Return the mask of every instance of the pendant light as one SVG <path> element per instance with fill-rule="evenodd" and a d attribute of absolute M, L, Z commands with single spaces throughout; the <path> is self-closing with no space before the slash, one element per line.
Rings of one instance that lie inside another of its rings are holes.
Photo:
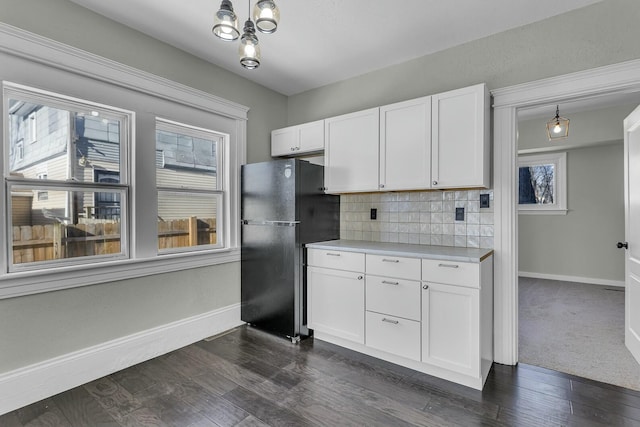
<path fill-rule="evenodd" d="M 214 24 L 212 31 L 216 36 L 225 41 L 232 41 L 238 39 L 239 35 L 238 24 L 238 20 L 236 15 L 234 12 L 232 4 L 230 0 L 222 0 L 221 5 L 214 18 Z"/>
<path fill-rule="evenodd" d="M 258 68 L 260 64 L 260 48 L 258 40 L 255 34 L 255 28 L 253 23 L 249 18 L 245 23 L 244 32 L 241 38 L 239 48 L 240 64 L 245 68 L 250 70 Z"/>
<path fill-rule="evenodd" d="M 557 140 L 562 139 L 568 137 L 569 125 L 570 120 L 563 117 L 559 116 L 559 105 L 556 109 L 556 114 L 553 118 L 548 121 L 546 125 L 547 129 L 547 133 L 549 141 Z"/>
<path fill-rule="evenodd" d="M 258 0 L 254 7 L 253 16 L 256 26 L 259 31 L 266 34 L 274 33 L 277 29 L 280 17 L 280 12 L 277 6 L 273 0 Z"/>

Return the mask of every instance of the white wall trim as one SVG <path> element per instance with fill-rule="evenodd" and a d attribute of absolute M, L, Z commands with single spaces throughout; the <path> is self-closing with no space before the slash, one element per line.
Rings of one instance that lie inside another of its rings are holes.
<path fill-rule="evenodd" d="M 201 340 L 207 337 L 226 331 L 242 324 L 240 317 L 240 304 L 234 304 L 219 309 L 120 338 L 5 373 L 0 375 L 0 415 L 14 410 L 110 374 Z"/>
<path fill-rule="evenodd" d="M 521 277 L 541 279 L 554 280 L 597 285 L 617 287 L 625 288 L 625 281 L 620 281 L 607 279 L 593 278 L 575 276 L 551 274 L 532 272 L 527 272 L 519 271 L 519 276 Z"/>
<path fill-rule="evenodd" d="M 152 258 L 133 259 L 69 266 L 64 268 L 13 273 L 9 276 L 0 276 L 0 299 L 9 298 L 78 287 L 129 279 L 195 268 L 199 268 L 240 261 L 240 248 L 219 251 L 212 250 L 195 253 L 171 254 L 162 255 Z"/>
<path fill-rule="evenodd" d="M 153 95 L 159 98 L 207 111 L 214 110 L 217 114 L 235 119 L 247 120 L 248 107 L 242 105 L 158 76 L 47 38 L 7 24 L 0 22 L 0 51 L 19 57 L 116 85 L 132 90 Z"/>
<path fill-rule="evenodd" d="M 494 99 L 494 204 L 495 208 L 494 231 L 495 270 L 494 275 L 495 362 L 513 365 L 518 362 L 518 265 L 517 228 L 518 224 L 516 196 L 517 192 L 516 170 L 517 164 L 517 121 L 516 116 L 518 108 L 603 96 L 607 94 L 623 92 L 640 92 L 640 59 L 504 88 L 491 91 Z"/>

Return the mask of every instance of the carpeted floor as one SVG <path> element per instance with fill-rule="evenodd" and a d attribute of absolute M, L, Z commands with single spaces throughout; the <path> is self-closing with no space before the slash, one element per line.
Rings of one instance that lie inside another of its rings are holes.
<path fill-rule="evenodd" d="M 624 345 L 624 288 L 602 286 L 540 279 L 520 278 L 519 283 L 519 362 L 543 367 L 637 390 L 640 390 L 640 366 L 631 355 Z"/>

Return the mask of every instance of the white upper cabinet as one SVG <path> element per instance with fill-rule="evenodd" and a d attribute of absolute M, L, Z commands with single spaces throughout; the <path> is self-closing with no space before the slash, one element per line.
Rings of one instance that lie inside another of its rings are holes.
<path fill-rule="evenodd" d="M 431 187 L 431 96 L 421 98 L 380 107 L 380 190 L 384 191 L 425 189 Z"/>
<path fill-rule="evenodd" d="M 435 189 L 490 188 L 490 102 L 488 89 L 484 83 L 469 87 L 330 118 L 325 120 L 272 131 L 272 156 L 289 156 L 324 150 L 325 188 L 326 193 L 343 193 Z M 324 143 L 319 142 L 324 136 Z"/>
<path fill-rule="evenodd" d="M 379 107 L 331 118 L 325 120 L 325 192 L 332 193 L 363 192 L 379 191 Z"/>
<path fill-rule="evenodd" d="M 451 91 L 432 96 L 432 113 L 431 164 L 432 188 L 455 188 L 478 187 L 488 188 L 490 184 L 490 157 L 489 124 L 490 112 L 489 93 L 485 83 L 473 86 Z"/>
<path fill-rule="evenodd" d="M 271 153 L 272 157 L 285 156 L 294 156 L 307 153 L 318 152 L 324 150 L 324 120 L 317 121 L 275 130 L 271 132 Z"/>

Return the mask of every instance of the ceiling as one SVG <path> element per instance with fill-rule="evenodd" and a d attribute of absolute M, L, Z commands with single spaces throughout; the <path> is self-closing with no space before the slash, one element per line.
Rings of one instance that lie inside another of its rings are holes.
<path fill-rule="evenodd" d="M 369 0 L 276 0 L 281 12 L 281 20 L 277 32 L 269 35 L 258 33 L 262 54 L 262 64 L 257 70 L 245 70 L 240 66 L 237 53 L 238 42 L 223 42 L 211 34 L 213 17 L 220 5 L 220 0 L 72 0 L 75 3 L 167 43 L 285 95 L 292 95 L 442 50 L 595 3 L 602 0 L 399 0 L 393 1 Z M 241 24 L 247 19 L 249 3 L 254 4 L 256 0 L 233 0 L 234 8 Z"/>

